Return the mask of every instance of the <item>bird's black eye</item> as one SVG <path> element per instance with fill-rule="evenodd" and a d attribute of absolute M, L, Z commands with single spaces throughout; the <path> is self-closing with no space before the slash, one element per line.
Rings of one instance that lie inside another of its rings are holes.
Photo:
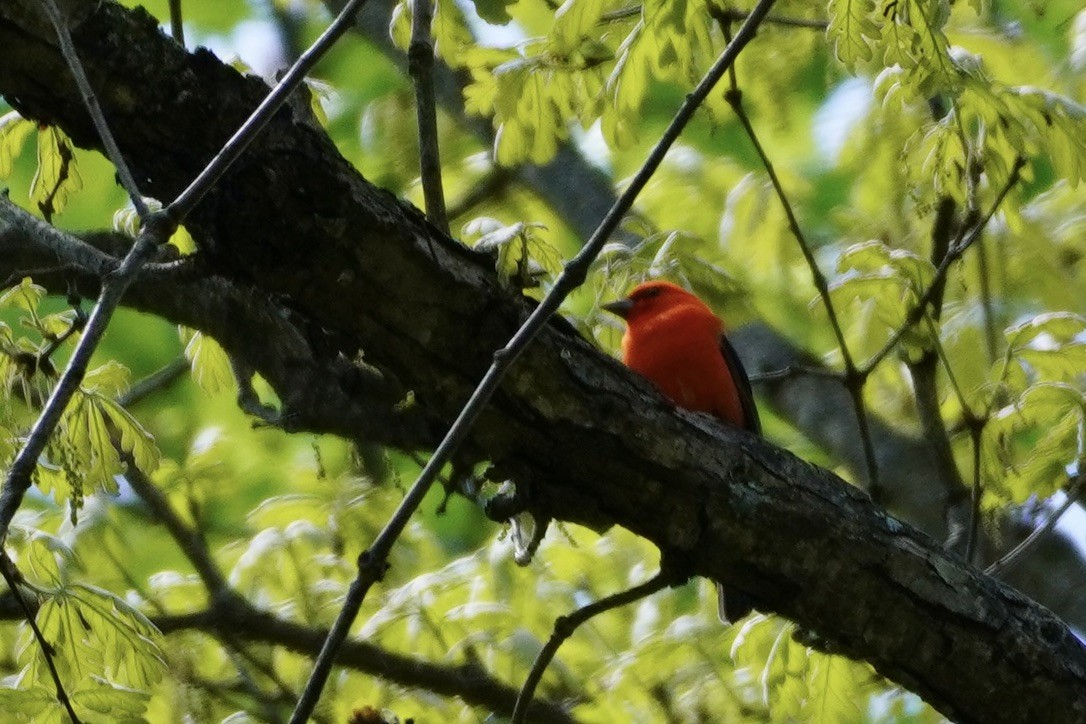
<path fill-rule="evenodd" d="M 661 293 L 662 289 L 661 287 L 650 287 L 640 291 L 634 298 L 639 301 L 651 299 L 657 297 Z"/>

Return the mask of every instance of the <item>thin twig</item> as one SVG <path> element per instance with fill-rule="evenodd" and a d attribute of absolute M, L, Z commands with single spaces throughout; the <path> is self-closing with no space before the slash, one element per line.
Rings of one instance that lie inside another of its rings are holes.
<path fill-rule="evenodd" d="M 77 237 L 58 229 L 12 202 L 6 192 L 0 193 L 0 219 L 23 234 L 30 240 L 52 253 L 59 259 L 68 263 L 77 269 L 91 275 L 104 276 L 119 266 L 119 260 Z M 19 275 L 20 278 L 33 275 L 27 272 Z"/>
<path fill-rule="evenodd" d="M 523 724 L 536 689 L 545 671 L 561 646 L 575 631 L 581 625 L 598 614 L 615 609 L 642 599 L 665 588 L 674 579 L 662 569 L 651 579 L 634 587 L 606 597 L 578 609 L 568 615 L 559 617 L 556 621 L 550 638 L 538 654 L 521 689 L 511 719 L 511 724 Z"/>
<path fill-rule="evenodd" d="M 45 662 L 56 687 L 56 698 L 65 708 L 73 724 L 80 724 L 80 720 L 74 710 L 72 704 L 64 687 L 54 661 L 55 649 L 45 638 L 37 624 L 35 612 L 30 607 L 18 586 L 23 577 L 5 550 L 0 550 L 0 572 L 23 613 L 26 621 L 30 626 L 43 655 Z"/>
<path fill-rule="evenodd" d="M 420 173 L 423 190 L 426 215 L 433 224 L 446 235 L 450 232 L 445 203 L 442 180 L 433 75 L 434 49 L 431 38 L 432 7 L 430 0 L 412 0 L 412 34 L 408 53 L 409 61 L 408 69 L 415 88 L 420 161 Z"/>
<path fill-rule="evenodd" d="M 98 101 L 74 46 L 64 18 L 54 0 L 43 0 L 43 8 L 48 16 L 56 32 L 61 52 L 65 59 L 82 96 L 83 102 L 102 142 L 106 154 L 117 170 L 117 177 L 129 196 L 140 219 L 146 221 L 150 213 L 131 172 L 110 130 Z"/>
<path fill-rule="evenodd" d="M 987 251 L 987 246 L 982 238 L 976 243 L 977 253 L 978 273 L 980 281 L 981 301 L 986 345 L 989 363 L 994 363 L 997 358 L 999 337 L 997 329 L 993 303 Z"/>
<path fill-rule="evenodd" d="M 90 359 L 97 347 L 113 314 L 127 289 L 135 279 L 144 263 L 150 259 L 162 242 L 169 237 L 175 227 L 160 213 L 155 213 L 148 218 L 131 249 L 117 269 L 104 277 L 98 300 L 89 316 L 87 324 L 66 368 L 33 426 L 27 440 L 11 465 L 0 493 L 0 545 L 5 540 L 12 519 L 32 481 L 32 476 L 39 458 L 71 399 L 78 389 L 85 375 Z"/>
<path fill-rule="evenodd" d="M 153 483 L 136 463 L 130 453 L 123 453 L 122 458 L 127 468 L 125 477 L 133 490 L 165 527 L 193 567 L 211 596 L 215 599 L 231 593 L 228 583 L 220 570 L 216 565 L 204 539 L 198 529 L 192 528 L 182 520 L 168 500 L 165 494 Z"/>
<path fill-rule="evenodd" d="M 972 410 L 958 381 L 939 337 L 934 322 L 929 314 L 925 313 L 925 318 L 936 354 L 946 372 L 951 388 L 962 410 L 966 425 L 970 433 L 972 448 L 973 477 L 971 489 L 970 514 L 965 550 L 965 559 L 972 563 L 979 538 L 979 525 L 981 514 L 981 503 L 983 491 L 981 477 L 982 432 L 987 422 L 987 417 L 978 417 Z"/>
<path fill-rule="evenodd" d="M 811 274 L 812 280 L 827 311 L 828 318 L 842 356 L 844 367 L 844 383 L 851 397 L 865 460 L 868 491 L 876 501 L 880 497 L 879 470 L 864 399 L 864 392 L 867 376 L 859 371 L 847 345 L 844 332 L 831 298 L 827 281 L 814 256 L 812 249 L 803 232 L 774 166 L 760 141 L 742 102 L 742 95 L 734 67 L 729 70 L 730 78 L 730 88 L 725 94 L 725 99 L 732 108 L 750 140 L 771 182 L 785 213 L 790 230 L 797 242 Z M 710 12 L 720 25 L 725 37 L 731 39 L 731 15 L 725 11 L 710 7 Z"/>
<path fill-rule="evenodd" d="M 0 544 L 5 541 L 11 521 L 32 481 L 32 474 L 39 458 L 69 402 L 81 383 L 92 355 L 124 293 L 160 244 L 165 241 L 176 227 L 162 214 L 149 212 L 110 132 L 73 46 L 62 16 L 53 0 L 46 0 L 44 7 L 56 30 L 61 47 L 105 148 L 134 204 L 143 222 L 140 233 L 119 267 L 105 274 L 98 300 L 88 319 L 85 329 L 64 372 L 34 424 L 26 442 L 11 465 L 0 493 Z"/>
<path fill-rule="evenodd" d="M 368 0 L 350 0 L 320 37 L 291 67 L 278 83 L 197 177 L 164 211 L 179 224 L 237 159 L 303 81 L 307 72 L 318 62 L 337 40 L 352 27 L 354 18 Z"/>
<path fill-rule="evenodd" d="M 475 182 L 466 193 L 453 203 L 447 210 L 448 219 L 453 220 L 466 214 L 474 208 L 486 201 L 494 200 L 500 196 L 513 178 L 513 174 L 507 169 L 496 165 Z"/>
<path fill-rule="evenodd" d="M 53 354 L 69 339 L 84 328 L 87 320 L 86 314 L 76 305 L 74 309 L 76 316 L 64 332 L 50 339 L 48 343 L 44 349 L 36 355 L 39 365 L 46 364 L 52 365 L 50 361 Z"/>
<path fill-rule="evenodd" d="M 184 48 L 185 43 L 183 26 L 182 5 L 182 0 L 169 0 L 170 24 L 171 35 L 176 42 Z"/>
<path fill-rule="evenodd" d="M 151 394 L 170 385 L 191 368 L 188 360 L 181 356 L 156 371 L 134 383 L 128 391 L 118 397 L 117 402 L 124 407 L 128 407 L 137 404 Z"/>
<path fill-rule="evenodd" d="M 977 240 L 1008 194 L 1021 178 L 1021 169 L 1026 165 L 1026 160 L 1020 156 L 1016 160 L 1008 180 L 997 196 L 987 214 L 974 225 L 968 235 L 951 245 L 942 261 L 937 268 L 931 282 L 907 316 L 905 321 L 891 336 L 884 346 L 871 357 L 861 368 L 861 372 L 867 374 L 882 362 L 909 330 L 923 318 L 925 309 L 932 301 L 944 282 L 950 267 Z"/>
<path fill-rule="evenodd" d="M 790 17 L 769 14 L 764 19 L 762 24 L 817 30 L 826 30 L 828 23 L 822 20 Z M 624 20 L 640 16 L 642 12 L 642 5 L 638 5 L 618 9 L 602 14 L 598 22 L 602 24 Z M 724 9 L 717 12 L 730 22 L 743 22 L 751 13 L 734 9 Z"/>
<path fill-rule="evenodd" d="M 495 353 L 492 364 L 410 490 L 370 548 L 359 557 L 359 573 L 349 588 L 342 608 L 331 630 L 291 719 L 292 724 L 302 724 L 316 705 L 339 647 L 345 639 L 370 587 L 383 576 L 389 551 L 430 488 L 440 470 L 463 439 L 511 365 L 556 311 L 569 293 L 583 283 L 590 266 L 695 112 L 735 59 L 740 51 L 753 37 L 757 26 L 776 0 L 760 0 L 758 5 L 699 84 L 686 98 L 670 124 L 624 192 L 615 202 L 582 250 L 568 262 L 552 288 L 506 345 Z"/>
<path fill-rule="evenodd" d="M 780 369 L 750 374 L 749 378 L 752 383 L 762 383 L 779 381 L 796 377 L 809 376 L 843 381 L 843 375 L 839 372 L 829 368 L 806 365 L 790 365 Z"/>
<path fill-rule="evenodd" d="M 1056 510 L 1051 513 L 1044 523 L 1036 528 L 1024 539 L 998 560 L 984 570 L 987 575 L 998 577 L 1022 558 L 1035 544 L 1052 531 L 1061 518 L 1078 500 L 1085 477 L 1077 474 L 1066 488 L 1066 498 Z"/>

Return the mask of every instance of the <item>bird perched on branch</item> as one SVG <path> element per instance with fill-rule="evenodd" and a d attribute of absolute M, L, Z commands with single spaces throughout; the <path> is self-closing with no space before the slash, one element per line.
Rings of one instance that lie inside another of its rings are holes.
<path fill-rule="evenodd" d="M 664 395 L 680 406 L 689 410 L 708 413 L 734 425 L 761 434 L 761 426 L 748 377 L 734 349 L 725 336 L 723 324 L 706 304 L 693 294 L 669 282 L 656 280 L 643 283 L 632 290 L 627 298 L 603 305 L 605 309 L 623 318 L 627 326 L 622 342 L 623 360 L 628 367 L 654 383 Z M 728 593 L 718 584 L 718 606 L 721 620 L 734 622 L 750 613 L 754 605 L 747 595 L 734 591 Z"/>

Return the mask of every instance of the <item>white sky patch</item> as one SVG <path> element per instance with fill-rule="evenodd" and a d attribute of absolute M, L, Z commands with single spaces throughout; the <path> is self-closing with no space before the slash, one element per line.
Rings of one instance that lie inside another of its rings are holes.
<path fill-rule="evenodd" d="M 284 54 L 280 35 L 272 22 L 265 20 L 248 20 L 239 23 L 229 35 L 220 35 L 196 36 L 187 42 L 192 46 L 201 45 L 209 49 L 217 56 L 227 62 L 233 58 L 238 58 L 257 74 L 267 79 L 274 79 L 275 72 L 287 66 Z"/>
<path fill-rule="evenodd" d="M 578 123 L 572 123 L 570 131 L 572 141 L 580 153 L 588 162 L 608 175 L 612 172 L 611 159 L 611 152 L 602 133 L 601 122 L 598 118 L 588 130 L 584 130 Z"/>
<path fill-rule="evenodd" d="M 492 25 L 481 18 L 476 11 L 474 3 L 469 0 L 457 0 L 457 4 L 464 14 L 469 27 L 480 46 L 498 48 L 513 48 L 525 41 L 527 37 L 522 28 L 513 20 L 505 25 Z"/>
<path fill-rule="evenodd" d="M 841 83 L 831 92 L 826 100 L 816 112 L 813 119 L 812 132 L 820 157 L 828 164 L 835 163 L 846 141 L 856 125 L 865 118 L 870 109 L 872 101 L 872 92 L 869 80 L 861 78 L 851 78 Z"/>

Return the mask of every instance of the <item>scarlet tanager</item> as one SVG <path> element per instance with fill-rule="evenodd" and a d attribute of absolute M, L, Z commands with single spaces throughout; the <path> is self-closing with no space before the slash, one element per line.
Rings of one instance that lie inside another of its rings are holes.
<path fill-rule="evenodd" d="M 761 426 L 748 377 L 734 349 L 725 336 L 723 324 L 706 304 L 693 294 L 669 282 L 656 280 L 639 284 L 625 299 L 605 304 L 603 308 L 623 318 L 627 326 L 622 342 L 623 358 L 626 365 L 655 384 L 664 395 L 680 406 L 689 410 L 709 413 L 731 424 L 761 434 Z M 751 612 L 754 603 L 744 594 L 733 591 L 726 596 L 723 587 L 718 584 L 718 606 L 721 619 L 727 622 L 737 621 Z"/>

